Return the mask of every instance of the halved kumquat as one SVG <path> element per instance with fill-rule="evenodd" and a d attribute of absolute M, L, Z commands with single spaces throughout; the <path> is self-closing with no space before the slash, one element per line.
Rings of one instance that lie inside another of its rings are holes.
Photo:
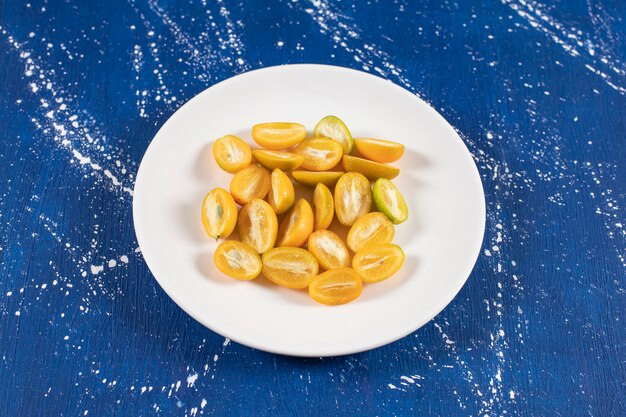
<path fill-rule="evenodd" d="M 304 160 L 303 156 L 291 152 L 256 149 L 252 151 L 252 155 L 255 159 L 258 162 L 266 168 L 272 170 L 277 168 L 283 171 L 291 171 L 299 167 Z"/>
<path fill-rule="evenodd" d="M 370 212 L 372 204 L 372 195 L 370 181 L 360 173 L 350 172 L 342 175 L 335 186 L 334 199 L 335 212 L 340 223 L 347 226 L 353 225 L 355 221 Z"/>
<path fill-rule="evenodd" d="M 358 172 L 362 174 L 371 181 L 375 181 L 379 178 L 383 178 L 392 179 L 398 176 L 400 172 L 398 168 L 361 158 L 349 155 L 344 155 L 342 159 L 342 166 L 346 172 Z"/>
<path fill-rule="evenodd" d="M 275 150 L 282 150 L 287 149 L 300 143 L 306 136 L 306 131 L 304 126 L 298 123 L 280 122 L 274 122 L 272 123 L 265 123 L 254 125 L 251 133 L 255 142 L 266 149 Z"/>
<path fill-rule="evenodd" d="M 309 284 L 310 280 L 318 273 L 318 265 L 317 261 L 313 255 L 305 249 L 292 247 L 278 247 L 270 250 L 264 253 L 262 257 L 263 267 L 262 271 L 264 276 L 271 281 L 276 284 L 287 288 L 298 289 L 306 288 Z"/>
<path fill-rule="evenodd" d="M 405 257 L 403 250 L 397 245 L 388 243 L 367 247 L 356 253 L 352 262 L 352 267 L 362 279 L 365 283 L 373 283 L 382 281 L 392 276 L 402 267 Z"/>
<path fill-rule="evenodd" d="M 326 185 L 327 187 L 331 187 L 335 185 L 339 179 L 344 173 L 339 171 L 328 171 L 322 172 L 310 171 L 298 170 L 291 173 L 294 180 L 303 185 L 308 186 L 314 187 L 320 183 Z"/>
<path fill-rule="evenodd" d="M 290 179 L 282 170 L 277 168 L 272 171 L 270 178 L 270 186 L 267 198 L 267 200 L 270 205 L 278 215 L 285 213 L 292 207 L 295 199 L 295 191 Z"/>
<path fill-rule="evenodd" d="M 349 154 L 352 150 L 353 146 L 353 140 L 350 131 L 342 120 L 335 116 L 329 115 L 320 120 L 316 125 L 313 133 L 314 137 L 327 137 L 341 144 L 345 154 Z"/>
<path fill-rule="evenodd" d="M 373 189 L 373 196 L 376 207 L 382 212 L 385 213 L 394 224 L 399 224 L 407 220 L 408 216 L 408 207 L 403 196 L 395 185 L 390 180 L 383 178 L 379 178 L 375 183 Z"/>
<path fill-rule="evenodd" d="M 347 267 L 329 270 L 314 277 L 309 284 L 309 296 L 319 303 L 327 305 L 339 305 L 348 303 L 354 300 L 360 296 L 362 292 L 362 279 L 352 268 Z"/>
<path fill-rule="evenodd" d="M 260 199 L 255 199 L 242 207 L 239 213 L 237 224 L 241 241 L 249 245 L 259 253 L 263 253 L 275 246 L 278 227 L 278 223 L 276 215 L 274 211 L 268 203 Z"/>
<path fill-rule="evenodd" d="M 283 219 L 280 224 L 276 246 L 287 246 L 298 247 L 302 246 L 306 243 L 309 236 L 312 233 L 314 225 L 314 217 L 312 209 L 309 203 L 304 199 L 299 199 Z"/>
<path fill-rule="evenodd" d="M 370 160 L 381 163 L 388 163 L 396 161 L 403 155 L 404 149 L 404 145 L 394 142 L 385 140 L 368 138 L 354 138 L 354 147 L 357 152 L 364 157 Z"/>
<path fill-rule="evenodd" d="M 251 280 L 255 278 L 261 273 L 262 267 L 262 263 L 261 258 L 255 250 L 247 244 L 232 240 L 221 242 L 214 254 L 214 262 L 216 266 L 220 271 L 229 276 L 241 280 Z"/>
<path fill-rule="evenodd" d="M 296 147 L 294 152 L 304 157 L 304 160 L 301 165 L 302 168 L 313 171 L 326 171 L 331 169 L 339 163 L 343 154 L 343 150 L 341 144 L 328 138 L 320 137 L 305 140 Z"/>
<path fill-rule="evenodd" d="M 215 239 L 226 238 L 232 233 L 236 225 L 238 213 L 236 204 L 230 193 L 224 189 L 218 187 L 209 192 L 203 200 L 201 213 L 202 217 L 202 222 L 207 235 Z"/>
<path fill-rule="evenodd" d="M 308 250 L 315 256 L 320 266 L 325 269 L 332 269 L 349 266 L 350 262 L 350 256 L 347 247 L 339 236 L 333 232 L 328 230 L 319 230 L 314 232 L 309 236 L 307 246 Z"/>
<path fill-rule="evenodd" d="M 250 146 L 239 137 L 232 135 L 226 135 L 216 140 L 212 149 L 214 158 L 217 164 L 225 171 L 231 173 L 235 173 L 249 165 L 252 157 Z"/>
<path fill-rule="evenodd" d="M 318 183 L 315 188 L 313 194 L 314 220 L 314 230 L 318 230 L 327 229 L 331 223 L 334 216 L 334 201 L 332 193 L 327 186 L 321 183 Z"/>
<path fill-rule="evenodd" d="M 358 219 L 349 230 L 347 238 L 347 243 L 349 248 L 356 252 L 368 246 L 390 243 L 394 237 L 395 231 L 393 224 L 384 213 L 376 212 L 372 212 Z"/>
<path fill-rule="evenodd" d="M 235 200 L 238 204 L 243 205 L 255 199 L 264 199 L 268 192 L 270 187 L 270 174 L 268 170 L 259 165 L 254 164 L 247 167 L 236 173 L 233 177 L 230 184 L 230 191 Z"/>

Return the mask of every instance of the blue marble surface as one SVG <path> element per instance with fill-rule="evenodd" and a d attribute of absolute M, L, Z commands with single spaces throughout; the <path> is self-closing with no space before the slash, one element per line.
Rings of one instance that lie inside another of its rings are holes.
<path fill-rule="evenodd" d="M 613 416 L 626 414 L 626 175 L 626 1 L 616 0 L 364 1 L 210 1 L 206 0 L 16 1 L 0 1 L 0 279 L 0 416 L 292 415 Z M 484 244 L 474 272 L 456 299 L 437 317 L 414 334 L 385 347 L 352 356 L 322 359 L 297 359 L 259 352 L 226 340 L 192 320 L 165 295 L 149 272 L 137 247 L 131 221 L 132 187 L 138 164 L 154 133 L 177 108 L 205 88 L 241 72 L 272 65 L 304 62 L 326 63 L 360 69 L 385 77 L 427 100 L 453 124 L 476 159 L 486 191 L 488 217 Z"/>

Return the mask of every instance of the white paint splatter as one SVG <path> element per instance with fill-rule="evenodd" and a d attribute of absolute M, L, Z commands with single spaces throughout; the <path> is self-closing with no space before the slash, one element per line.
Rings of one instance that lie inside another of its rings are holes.
<path fill-rule="evenodd" d="M 198 379 L 198 375 L 196 372 L 195 374 L 189 375 L 186 380 L 187 382 L 187 387 L 192 387 L 194 386 L 197 379 Z"/>
<path fill-rule="evenodd" d="M 501 2 L 511 8 L 533 28 L 546 35 L 572 57 L 577 58 L 582 57 L 581 53 L 587 53 L 587 58 L 592 62 L 584 62 L 584 67 L 601 78 L 606 84 L 623 95 L 626 94 L 626 87 L 619 84 L 624 81 L 617 82 L 614 77 L 623 77 L 626 73 L 625 65 L 620 62 L 608 51 L 598 52 L 604 50 L 601 46 L 593 43 L 591 39 L 584 36 L 582 31 L 569 24 L 567 26 L 561 23 L 547 13 L 542 5 L 534 1 L 528 0 L 501 0 Z M 603 67 L 607 69 L 602 71 L 598 68 Z"/>

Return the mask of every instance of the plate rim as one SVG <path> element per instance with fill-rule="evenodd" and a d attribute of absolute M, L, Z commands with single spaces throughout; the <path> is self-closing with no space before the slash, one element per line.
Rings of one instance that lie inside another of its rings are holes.
<path fill-rule="evenodd" d="M 308 63 L 287 64 L 265 67 L 237 74 L 211 85 L 195 95 L 178 108 L 160 127 L 148 144 L 139 164 L 133 189 L 132 215 L 134 232 L 143 258 L 151 275 L 172 301 L 187 314 L 199 323 L 210 330 L 239 344 L 266 352 L 295 357 L 334 357 L 365 352 L 400 340 L 418 330 L 438 315 L 454 300 L 469 278 L 480 255 L 485 236 L 486 220 L 486 198 L 480 173 L 471 152 L 455 128 L 433 107 L 418 95 L 387 79 L 371 73 L 347 67 L 333 65 Z M 140 216 L 137 201 L 141 194 L 142 174 L 142 165 L 154 150 L 161 135 L 173 121 L 177 119 L 185 108 L 212 89 L 225 86 L 242 78 L 263 72 L 270 72 L 293 69 L 318 69 L 342 72 L 353 72 L 379 82 L 385 82 L 402 94 L 410 96 L 415 102 L 426 109 L 446 127 L 458 139 L 457 144 L 463 147 L 465 156 L 470 159 L 472 175 L 481 194 L 476 198 L 480 202 L 479 213 L 482 220 L 479 225 L 479 232 L 470 246 L 469 253 L 473 253 L 472 262 L 468 262 L 463 274 L 464 278 L 450 294 L 432 307 L 432 314 L 428 314 L 428 318 L 413 322 L 414 324 L 401 327 L 390 336 L 377 339 L 370 343 L 360 343 L 358 348 L 351 346 L 333 347 L 313 353 L 305 350 L 285 349 L 235 335 L 215 323 L 210 323 L 190 308 L 185 306 L 185 302 L 175 295 L 173 289 L 157 276 L 151 267 L 152 259 L 143 249 L 137 220 Z"/>

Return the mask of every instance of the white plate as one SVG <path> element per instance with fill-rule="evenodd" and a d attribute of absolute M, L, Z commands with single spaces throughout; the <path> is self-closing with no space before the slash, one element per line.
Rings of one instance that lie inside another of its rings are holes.
<path fill-rule="evenodd" d="M 478 171 L 467 148 L 451 126 L 431 107 L 411 93 L 381 78 L 351 69 L 320 65 L 289 65 L 261 69 L 236 76 L 211 87 L 185 104 L 161 128 L 146 151 L 137 175 L 134 193 L 133 212 L 136 235 L 147 264 L 162 288 L 183 310 L 212 330 L 239 343 L 266 351 L 297 356 L 331 356 L 360 352 L 392 342 L 413 332 L 440 312 L 460 290 L 472 270 L 482 243 L 485 219 L 484 195 Z M 213 160 L 211 149 L 214 139 L 226 134 L 236 134 L 252 144 L 250 129 L 253 124 L 270 121 L 294 121 L 302 123 L 311 131 L 317 121 L 327 114 L 337 115 L 345 121 L 355 137 L 385 138 L 405 144 L 405 154 L 397 164 L 402 171 L 395 181 L 407 200 L 410 212 L 409 221 L 397 226 L 394 242 L 405 248 L 406 260 L 401 272 L 384 282 L 365 286 L 362 296 L 350 304 L 334 307 L 321 306 L 310 299 L 307 292 L 280 288 L 264 280 L 238 281 L 222 274 L 213 265 L 212 256 L 217 244 L 204 234 L 200 218 L 201 201 L 209 190 L 218 186 L 228 189 L 231 175 L 221 171 Z"/>

